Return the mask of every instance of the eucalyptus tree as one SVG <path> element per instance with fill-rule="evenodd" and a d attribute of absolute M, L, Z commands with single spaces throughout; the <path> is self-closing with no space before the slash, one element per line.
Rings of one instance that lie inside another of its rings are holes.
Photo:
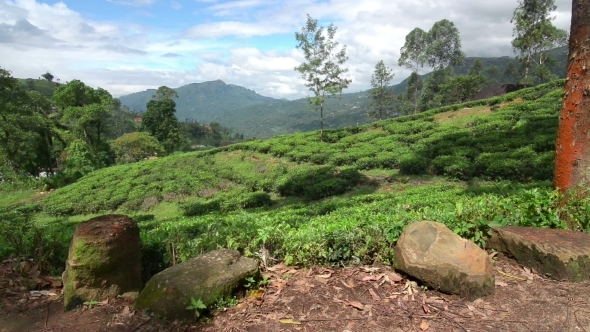
<path fill-rule="evenodd" d="M 460 34 L 454 23 L 446 19 L 436 22 L 428 32 L 426 40 L 427 45 L 426 52 L 426 61 L 431 68 L 435 71 L 443 69 L 449 66 L 459 66 L 464 64 L 465 56 L 461 49 L 461 41 Z"/>
<path fill-rule="evenodd" d="M 528 85 L 532 83 L 529 75 L 533 66 L 547 66 L 547 62 L 548 56 L 545 51 L 556 47 L 565 45 L 567 41 L 567 31 L 555 27 L 552 22 L 556 18 L 550 14 L 557 9 L 553 0 L 519 0 L 518 5 L 514 10 L 511 22 L 514 24 L 512 45 L 515 52 L 517 53 L 523 69 L 523 84 Z"/>
<path fill-rule="evenodd" d="M 398 66 L 404 66 L 412 70 L 412 75 L 419 78 L 418 73 L 419 69 L 423 67 L 426 61 L 427 43 L 427 32 L 418 27 L 416 27 L 406 36 L 404 44 L 400 50 L 400 57 L 398 60 Z M 408 100 L 413 101 L 414 109 L 414 113 L 416 113 L 418 109 L 418 97 L 420 93 L 421 84 L 413 84 L 412 87 L 414 89 L 412 94 L 408 93 Z M 410 87 L 409 83 L 407 89 L 409 92 Z"/>
<path fill-rule="evenodd" d="M 379 120 L 391 115 L 395 98 L 393 90 L 389 86 L 390 81 L 392 80 L 395 74 L 384 63 L 381 59 L 377 64 L 373 73 L 371 82 L 372 88 L 369 92 L 369 97 L 371 101 L 368 106 L 372 109 L 369 113 L 370 116 Z"/>
<path fill-rule="evenodd" d="M 306 25 L 298 32 L 294 33 L 297 43 L 296 47 L 302 50 L 306 61 L 293 68 L 301 74 L 301 78 L 306 81 L 305 86 L 313 93 L 313 97 L 308 97 L 308 103 L 320 111 L 320 140 L 323 140 L 323 111 L 326 98 L 326 94 L 333 95 L 341 93 L 352 81 L 343 76 L 348 72 L 348 68 L 343 67 L 344 63 L 348 60 L 346 53 L 346 46 L 339 48 L 339 43 L 334 40 L 338 28 L 331 23 L 326 30 L 318 24 L 317 19 L 313 19 L 308 13 Z"/>
<path fill-rule="evenodd" d="M 554 180 L 554 186 L 564 193 L 567 200 L 570 195 L 578 195 L 587 196 L 587 189 L 590 184 L 590 135 L 590 95 L 587 90 L 590 85 L 590 76 L 587 71 L 590 57 L 590 0 L 574 0 L 572 8 L 571 30 L 570 34 L 567 78 L 564 89 L 565 93 L 560 113 L 556 146 L 556 162 Z M 571 229 L 577 226 L 575 220 L 565 219 Z"/>

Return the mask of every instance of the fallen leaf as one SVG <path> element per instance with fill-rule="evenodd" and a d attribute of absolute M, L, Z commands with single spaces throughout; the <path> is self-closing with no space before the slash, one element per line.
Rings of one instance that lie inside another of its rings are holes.
<path fill-rule="evenodd" d="M 332 286 L 335 290 L 339 292 L 342 291 L 343 288 L 335 286 Z"/>
<path fill-rule="evenodd" d="M 500 287 L 504 287 L 508 286 L 508 284 L 504 282 L 497 280 L 495 280 L 495 285 Z"/>
<path fill-rule="evenodd" d="M 428 322 L 424 320 L 422 320 L 420 325 L 420 329 L 423 331 L 426 331 L 430 326 Z"/>
<path fill-rule="evenodd" d="M 267 270 L 272 271 L 278 271 L 286 269 L 287 267 L 284 263 L 280 263 L 268 268 L 267 269 Z"/>
<path fill-rule="evenodd" d="M 301 322 L 293 320 L 294 319 L 282 319 L 278 321 L 283 324 L 289 324 L 300 325 L 301 323 Z"/>
<path fill-rule="evenodd" d="M 327 284 L 328 282 L 328 280 L 318 275 L 317 276 L 316 274 L 315 279 L 318 281 L 324 284 Z"/>
<path fill-rule="evenodd" d="M 474 311 L 475 309 L 475 307 L 471 305 L 467 305 L 467 307 L 470 311 Z"/>
<path fill-rule="evenodd" d="M 327 279 L 331 277 L 332 275 L 333 274 L 329 273 L 328 274 L 316 275 L 317 278 L 323 278 Z"/>
<path fill-rule="evenodd" d="M 130 309 L 129 306 L 125 306 L 120 314 L 120 316 L 127 318 L 133 316 L 133 314 Z"/>
<path fill-rule="evenodd" d="M 372 288 L 369 288 L 369 292 L 372 297 L 374 301 L 381 301 L 381 299 L 377 294 Z"/>
<path fill-rule="evenodd" d="M 402 281 L 403 279 L 400 275 L 394 272 L 390 272 L 388 275 L 391 282 L 393 283 Z"/>
<path fill-rule="evenodd" d="M 344 304 L 350 306 L 354 307 L 355 308 L 360 310 L 364 310 L 364 305 L 359 302 L 355 301 L 344 301 Z"/>
<path fill-rule="evenodd" d="M 374 267 L 364 267 L 362 268 L 365 272 L 370 273 L 371 273 L 379 271 L 382 268 Z"/>
<path fill-rule="evenodd" d="M 492 259 L 499 253 L 497 252 L 493 252 L 491 253 L 487 256 L 491 259 Z"/>
<path fill-rule="evenodd" d="M 427 314 L 431 313 L 431 312 L 427 304 L 423 304 L 422 307 L 425 313 Z"/>
<path fill-rule="evenodd" d="M 342 284 L 348 288 L 354 288 L 351 286 L 343 280 L 340 280 Z"/>
<path fill-rule="evenodd" d="M 362 279 L 362 281 L 378 281 L 384 276 L 382 275 L 370 275 L 372 276 L 367 276 Z"/>

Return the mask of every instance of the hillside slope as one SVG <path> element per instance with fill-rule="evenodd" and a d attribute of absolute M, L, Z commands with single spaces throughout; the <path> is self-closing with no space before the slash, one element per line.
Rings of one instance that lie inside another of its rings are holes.
<path fill-rule="evenodd" d="M 325 131 L 325 141 L 320 142 L 318 132 L 301 133 L 242 143 L 208 151 L 188 153 L 96 170 L 74 183 L 47 194 L 0 205 L 0 216 L 34 224 L 23 224 L 24 238 L 42 237 L 43 241 L 21 244 L 17 253 L 29 257 L 41 252 L 61 266 L 67 255 L 68 236 L 76 223 L 95 215 L 115 212 L 129 215 L 139 222 L 143 246 L 144 270 L 148 276 L 175 262 L 183 261 L 207 251 L 222 247 L 236 249 L 253 258 L 262 249 L 268 250 L 271 257 L 289 264 L 313 265 L 320 264 L 338 265 L 380 262 L 393 264 L 396 241 L 407 224 L 417 220 L 431 220 L 444 223 L 458 234 L 483 246 L 491 224 L 563 228 L 560 215 L 566 213 L 579 222 L 578 228 L 590 233 L 590 219 L 585 208 L 590 200 L 574 200 L 564 206 L 551 185 L 557 125 L 564 80 L 487 99 L 435 109 L 415 115 L 396 118 L 361 126 Z M 10 253 L 12 237 L 0 233 L 0 249 Z"/>

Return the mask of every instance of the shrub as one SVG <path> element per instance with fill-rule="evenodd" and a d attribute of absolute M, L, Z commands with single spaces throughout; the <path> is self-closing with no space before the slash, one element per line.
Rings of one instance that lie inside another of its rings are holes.
<path fill-rule="evenodd" d="M 301 168 L 289 173 L 279 180 L 277 191 L 284 196 L 293 196 L 302 197 L 313 200 L 343 193 L 361 181 L 361 174 L 355 168 L 347 168 L 338 170 L 331 166 L 326 167 L 306 168 Z"/>

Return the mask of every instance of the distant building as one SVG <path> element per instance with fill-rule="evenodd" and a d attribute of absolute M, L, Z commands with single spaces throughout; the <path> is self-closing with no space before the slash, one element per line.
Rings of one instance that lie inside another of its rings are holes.
<path fill-rule="evenodd" d="M 140 117 L 138 117 L 133 119 L 135 120 L 133 121 L 140 122 L 142 121 L 142 118 Z"/>

